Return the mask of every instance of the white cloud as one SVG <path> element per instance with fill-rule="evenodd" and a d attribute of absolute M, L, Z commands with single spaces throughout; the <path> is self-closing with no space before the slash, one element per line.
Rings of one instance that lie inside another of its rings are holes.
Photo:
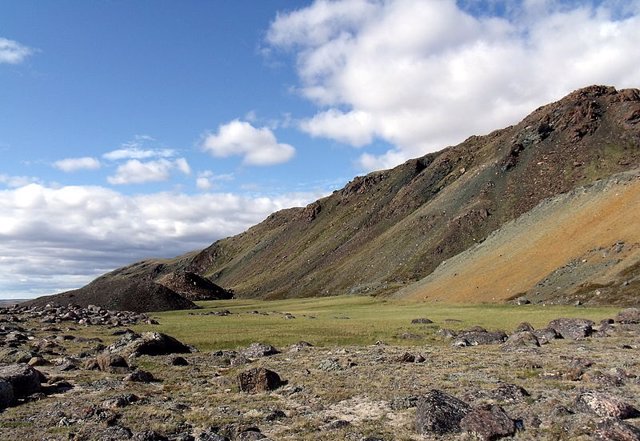
<path fill-rule="evenodd" d="M 206 191 L 210 190 L 214 188 L 216 182 L 223 181 L 230 181 L 234 179 L 233 174 L 225 174 L 215 175 L 211 170 L 207 170 L 202 172 L 199 172 L 196 181 L 196 187 L 201 190 Z"/>
<path fill-rule="evenodd" d="M 359 147 L 378 139 L 388 142 L 393 148 L 379 157 L 364 152 L 359 163 L 368 168 L 403 160 L 459 142 L 473 134 L 481 134 L 516 122 L 538 106 L 559 98 L 575 89 L 593 84 L 606 84 L 618 87 L 637 87 L 640 74 L 640 1 L 562 2 L 550 0 L 529 0 L 522 3 L 496 2 L 509 12 L 504 16 L 475 16 L 467 11 L 476 7 L 475 2 L 404 0 L 375 0 L 329 1 L 318 0 L 307 7 L 279 15 L 268 30 L 267 41 L 272 47 L 293 52 L 300 80 L 299 92 L 320 107 L 318 113 L 300 124 L 301 129 L 314 136 L 322 136 Z"/>
<path fill-rule="evenodd" d="M 257 128 L 246 122 L 237 120 L 219 126 L 217 134 L 208 134 L 203 138 L 202 148 L 216 157 L 243 156 L 243 162 L 248 165 L 267 166 L 287 162 L 295 155 L 295 149 L 290 145 L 277 142 L 276 138 L 272 131 L 265 127 Z"/>
<path fill-rule="evenodd" d="M 163 158 L 168 158 L 175 155 L 175 151 L 171 149 L 143 149 L 137 146 L 129 145 L 103 154 L 103 158 L 111 161 L 115 161 L 127 159 L 146 159 L 158 157 Z"/>
<path fill-rule="evenodd" d="M 15 188 L 27 185 L 31 183 L 41 183 L 41 179 L 36 177 L 22 176 L 13 176 L 4 174 L 0 174 L 0 183 L 10 188 Z"/>
<path fill-rule="evenodd" d="M 165 159 L 161 159 L 153 161 L 142 162 L 136 159 L 132 159 L 118 166 L 114 175 L 107 177 L 109 183 L 114 185 L 135 184 L 166 181 L 170 178 L 172 171 L 177 170 L 188 175 L 191 171 L 188 162 L 183 158 L 179 158 L 173 161 Z"/>
<path fill-rule="evenodd" d="M 0 37 L 0 63 L 13 64 L 17 64 L 21 63 L 29 56 L 33 53 L 32 49 L 19 43 L 15 41 Z"/>
<path fill-rule="evenodd" d="M 293 206 L 303 206 L 322 195 L 318 193 L 287 194 L 275 197 L 249 197 L 226 193 L 207 193 L 196 195 L 169 193 L 129 196 L 104 187 L 72 186 L 53 188 L 37 184 L 31 184 L 16 189 L 0 191 L 0 297 L 21 297 L 55 292 L 80 286 L 99 274 L 143 258 L 154 257 L 172 257 L 188 251 L 204 247 L 216 240 L 242 231 L 265 218 L 273 211 Z"/>
<path fill-rule="evenodd" d="M 79 158 L 68 158 L 56 161 L 53 164 L 54 167 L 66 172 L 72 172 L 80 170 L 95 170 L 100 168 L 101 166 L 100 162 L 96 159 L 92 157 L 83 157 Z"/>

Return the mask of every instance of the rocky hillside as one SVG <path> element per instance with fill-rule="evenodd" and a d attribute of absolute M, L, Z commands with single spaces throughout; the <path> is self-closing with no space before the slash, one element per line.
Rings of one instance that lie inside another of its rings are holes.
<path fill-rule="evenodd" d="M 640 170 L 616 175 L 545 201 L 517 219 L 507 223 L 482 242 L 444 262 L 430 275 L 398 292 L 397 297 L 425 300 L 465 302 L 470 300 L 485 302 L 511 300 L 519 302 L 636 304 L 640 296 L 640 210 Z"/>
<path fill-rule="evenodd" d="M 276 298 L 349 294 L 384 294 L 394 292 L 429 275 L 443 262 L 483 241 L 493 232 L 537 206 L 540 202 L 621 172 L 640 168 L 640 92 L 636 89 L 616 90 L 610 87 L 592 86 L 574 92 L 559 101 L 539 108 L 518 124 L 483 136 L 473 136 L 460 144 L 407 162 L 395 168 L 355 178 L 342 189 L 305 207 L 278 211 L 242 234 L 218 241 L 202 251 L 168 261 L 146 261 L 112 272 L 111 276 L 139 277 L 145 275 L 158 279 L 174 271 L 189 271 L 208 278 L 216 284 L 233 290 L 238 297 Z M 470 295 L 468 301 L 479 300 Z"/>

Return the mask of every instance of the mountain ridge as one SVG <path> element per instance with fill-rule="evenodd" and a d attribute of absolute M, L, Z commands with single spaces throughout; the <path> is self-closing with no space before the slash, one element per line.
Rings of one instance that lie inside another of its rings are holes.
<path fill-rule="evenodd" d="M 480 136 L 472 136 L 460 144 L 410 160 L 394 168 L 356 177 L 343 188 L 304 207 L 286 209 L 273 213 L 262 222 L 237 235 L 217 241 L 207 248 L 172 259 L 141 261 L 101 277 L 123 278 L 150 277 L 156 280 L 174 271 L 193 272 L 235 292 L 238 297 L 282 298 L 350 294 L 389 294 L 428 276 L 444 261 L 483 241 L 493 232 L 537 206 L 542 201 L 616 174 L 640 167 L 640 91 L 602 86 L 591 86 L 573 92 L 559 101 L 540 107 L 517 124 Z"/>

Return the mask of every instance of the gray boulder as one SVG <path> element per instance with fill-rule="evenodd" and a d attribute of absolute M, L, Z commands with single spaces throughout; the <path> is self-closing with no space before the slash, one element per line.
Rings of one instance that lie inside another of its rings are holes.
<path fill-rule="evenodd" d="M 44 377 L 39 371 L 25 364 L 14 364 L 16 365 L 0 366 L 0 381 L 3 380 L 11 385 L 13 390 L 13 393 L 16 398 L 30 395 L 41 390 L 41 383 Z"/>
<path fill-rule="evenodd" d="M 627 308 L 619 312 L 615 318 L 615 322 L 626 324 L 636 324 L 640 323 L 640 308 Z"/>
<path fill-rule="evenodd" d="M 587 337 L 592 334 L 594 322 L 588 319 L 572 318 L 560 318 L 551 321 L 548 325 L 548 327 L 556 331 L 562 338 L 575 340 Z"/>

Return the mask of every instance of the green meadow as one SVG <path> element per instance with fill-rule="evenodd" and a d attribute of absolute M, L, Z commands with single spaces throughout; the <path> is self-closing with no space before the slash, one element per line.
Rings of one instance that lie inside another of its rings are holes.
<path fill-rule="evenodd" d="M 460 305 L 429 303 L 406 303 L 361 296 L 332 297 L 271 301 L 249 300 L 233 300 L 198 302 L 202 309 L 196 310 L 153 313 L 161 325 L 137 326 L 138 331 L 153 330 L 166 333 L 202 350 L 228 349 L 246 345 L 258 341 L 281 347 L 303 340 L 318 346 L 369 345 L 381 340 L 388 344 L 413 346 L 428 344 L 438 344 L 442 340 L 435 334 L 439 328 L 461 329 L 477 325 L 493 330 L 498 329 L 510 332 L 521 322 L 527 321 L 537 328 L 544 327 L 550 320 L 561 317 L 575 317 L 588 318 L 597 322 L 605 318 L 614 316 L 620 308 L 526 305 L 522 306 L 494 304 Z M 411 319 L 424 317 L 433 320 L 433 324 L 411 324 Z M 209 312 L 228 310 L 232 314 L 225 316 L 208 315 Z"/>

